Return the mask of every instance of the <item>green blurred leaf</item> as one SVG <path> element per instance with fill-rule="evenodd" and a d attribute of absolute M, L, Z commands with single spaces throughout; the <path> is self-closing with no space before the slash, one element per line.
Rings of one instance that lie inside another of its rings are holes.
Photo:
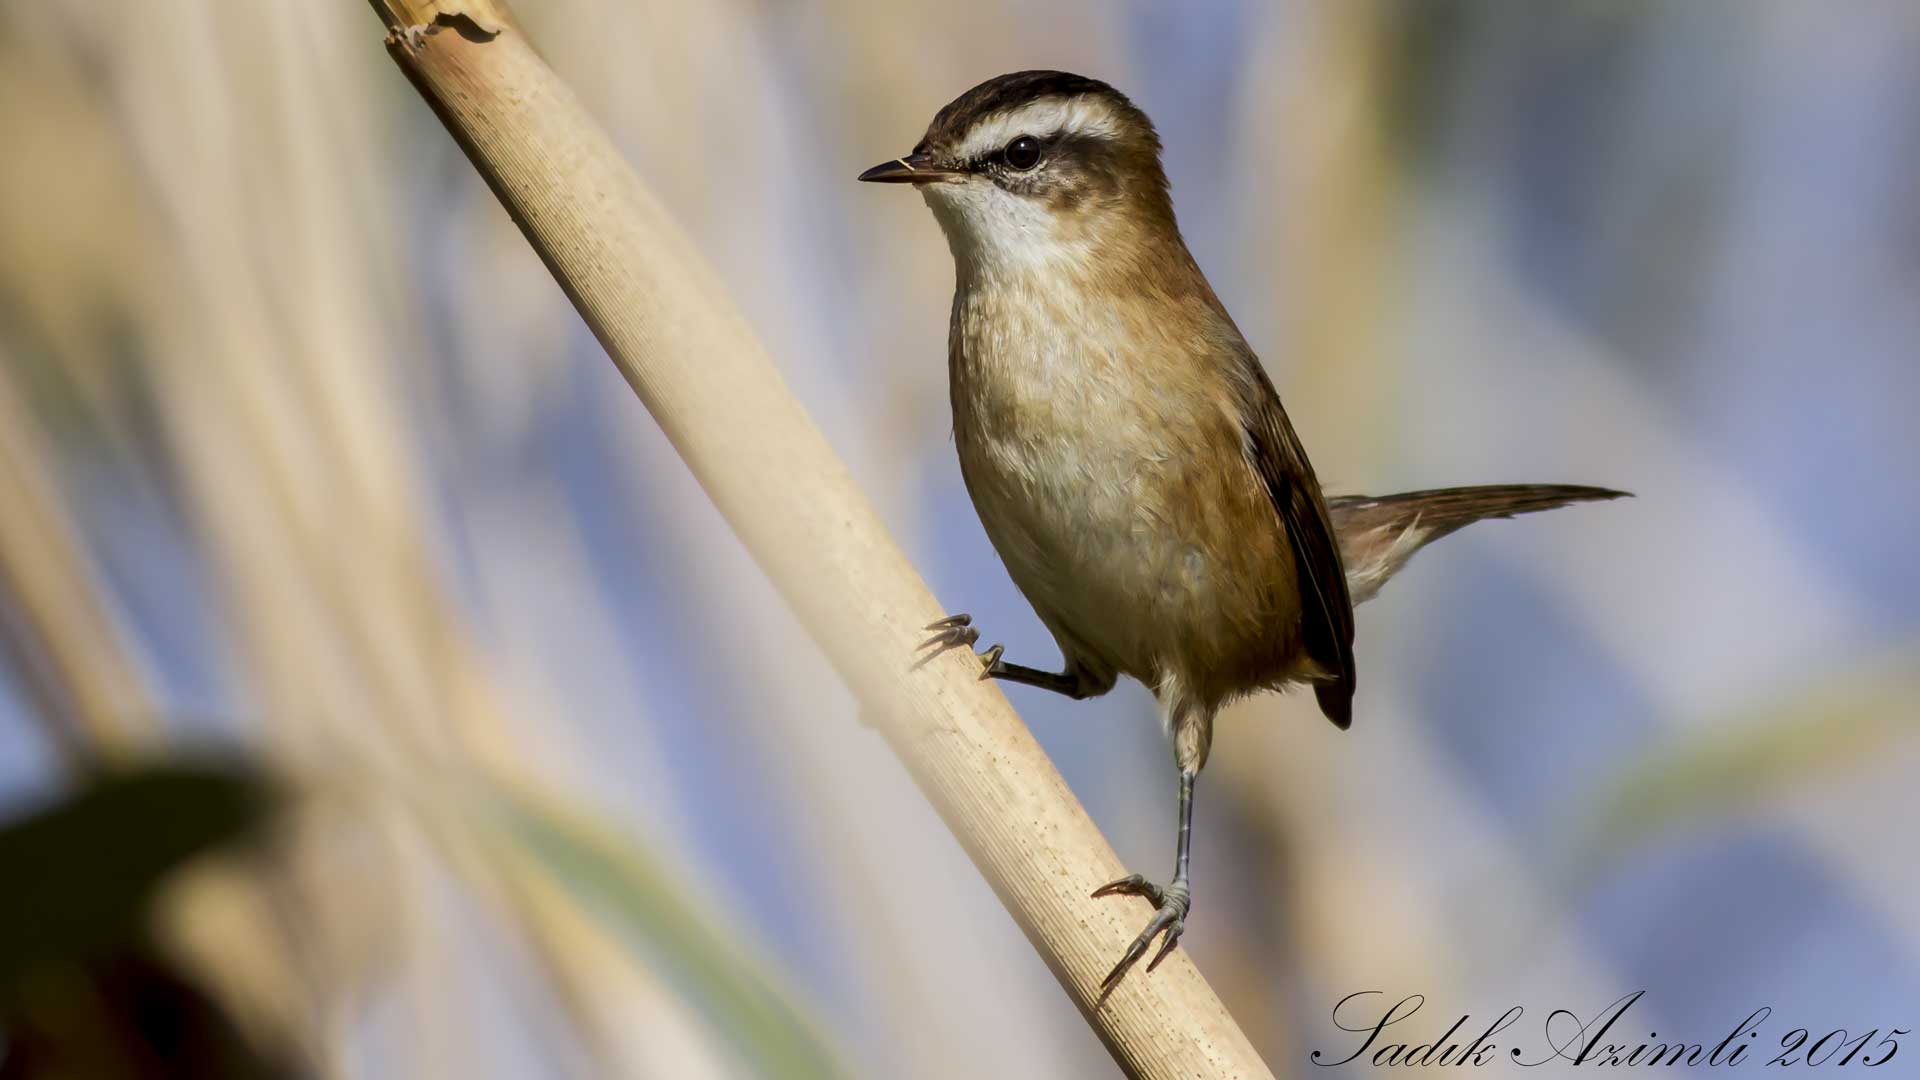
<path fill-rule="evenodd" d="M 1581 862 L 1589 867 L 1611 858 L 1635 844 L 1672 829 L 1773 801 L 1855 770 L 1902 737 L 1920 731 L 1914 720 L 1920 708 L 1920 663 L 1910 651 L 1890 661 L 1838 672 L 1773 704 L 1711 725 L 1711 733 L 1676 741 L 1623 770 L 1620 779 L 1599 802 L 1589 822 Z"/>
<path fill-rule="evenodd" d="M 678 879 L 642 849 L 570 810 L 497 789 L 491 793 L 509 834 L 570 893 L 669 976 L 689 1000 L 749 1059 L 756 1075 L 802 1078 L 834 1078 L 846 1074 L 817 1028 L 793 1007 L 764 968 L 725 936 L 686 894 Z"/>

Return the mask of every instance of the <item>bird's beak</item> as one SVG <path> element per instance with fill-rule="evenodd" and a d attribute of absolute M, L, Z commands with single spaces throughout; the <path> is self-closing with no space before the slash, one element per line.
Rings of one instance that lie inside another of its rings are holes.
<path fill-rule="evenodd" d="M 868 169 L 859 175 L 857 179 L 864 182 L 923 184 L 965 175 L 959 171 L 939 166 L 929 154 L 915 153 L 904 157 L 887 161 Z"/>

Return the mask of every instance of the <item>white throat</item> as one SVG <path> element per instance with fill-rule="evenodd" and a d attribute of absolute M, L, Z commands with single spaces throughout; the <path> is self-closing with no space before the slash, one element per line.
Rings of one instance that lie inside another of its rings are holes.
<path fill-rule="evenodd" d="M 984 178 L 976 177 L 961 181 L 931 184 L 921 191 L 946 236 L 961 279 L 1016 277 L 1031 273 L 1069 270 L 1086 266 L 1094 256 L 1090 231 L 1063 222 L 1045 203 L 1008 192 Z"/>

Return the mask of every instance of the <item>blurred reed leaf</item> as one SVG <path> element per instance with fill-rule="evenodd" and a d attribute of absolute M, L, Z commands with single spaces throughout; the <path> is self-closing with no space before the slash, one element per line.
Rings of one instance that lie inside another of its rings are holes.
<path fill-rule="evenodd" d="M 662 971 L 751 1064 L 754 1075 L 800 1078 L 832 1078 L 846 1075 L 837 1057 L 815 1026 L 788 1002 L 784 993 L 754 959 L 726 937 L 686 894 L 678 878 L 647 853 L 586 816 L 548 801 L 495 787 L 490 793 L 491 809 L 510 838 L 582 905 L 634 948 L 643 967 Z"/>
<path fill-rule="evenodd" d="M 1712 726 L 1709 734 L 1679 740 L 1624 768 L 1615 784 L 1600 800 L 1587 826 L 1581 865 L 1593 867 L 1660 833 L 1765 803 L 1847 773 L 1917 729 L 1913 721 L 1920 694 L 1920 667 L 1913 649 L 1889 659 L 1842 670 L 1773 705 Z"/>

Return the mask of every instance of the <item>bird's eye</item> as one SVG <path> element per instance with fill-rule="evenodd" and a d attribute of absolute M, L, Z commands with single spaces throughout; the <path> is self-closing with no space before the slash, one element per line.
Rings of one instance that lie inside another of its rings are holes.
<path fill-rule="evenodd" d="M 1042 147 L 1040 141 L 1033 136 L 1023 135 L 1010 142 L 1001 153 L 1008 167 L 1018 171 L 1027 171 L 1038 165 L 1042 155 Z"/>

